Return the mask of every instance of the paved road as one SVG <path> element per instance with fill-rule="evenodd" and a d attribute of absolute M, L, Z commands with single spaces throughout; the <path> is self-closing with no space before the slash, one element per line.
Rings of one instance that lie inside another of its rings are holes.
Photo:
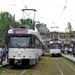
<path fill-rule="evenodd" d="M 1 64 L 0 67 L 4 66 L 8 64 L 7 62 L 7 58 L 6 60 L 2 62 L 2 66 Z"/>

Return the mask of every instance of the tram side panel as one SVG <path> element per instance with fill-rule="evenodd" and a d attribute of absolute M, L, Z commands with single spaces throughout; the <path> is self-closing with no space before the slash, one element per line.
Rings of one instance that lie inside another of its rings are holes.
<path fill-rule="evenodd" d="M 39 47 L 39 59 L 41 59 L 43 53 L 42 48 L 42 44 L 43 43 L 39 42 L 40 43 L 38 49 Z"/>

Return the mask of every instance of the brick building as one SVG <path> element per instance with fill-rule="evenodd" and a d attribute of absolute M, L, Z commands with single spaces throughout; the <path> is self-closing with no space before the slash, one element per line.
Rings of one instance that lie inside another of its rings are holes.
<path fill-rule="evenodd" d="M 69 43 L 67 38 L 65 38 L 66 33 L 64 32 L 53 32 L 51 31 L 50 33 L 50 31 L 46 26 L 45 24 L 36 24 L 36 27 L 38 31 L 39 31 L 42 38 L 46 46 L 47 45 L 48 45 L 50 41 L 51 40 L 55 39 L 58 40 L 56 39 L 61 40 L 62 44 L 68 43 L 67 44 Z M 75 30 L 72 36 L 71 34 L 71 44 L 74 40 L 75 42 Z"/>

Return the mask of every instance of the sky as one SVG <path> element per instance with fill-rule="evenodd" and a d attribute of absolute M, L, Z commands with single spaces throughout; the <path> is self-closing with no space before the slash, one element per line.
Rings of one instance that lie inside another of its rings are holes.
<path fill-rule="evenodd" d="M 73 29 L 75 32 L 75 0 L 0 0 L 0 12 L 3 11 L 3 12 L 6 11 L 12 14 L 13 16 L 15 13 L 15 20 L 17 21 L 22 18 L 24 18 L 23 15 L 24 15 L 26 19 L 28 17 L 33 19 L 37 22 L 43 23 L 46 24 L 48 29 L 51 30 L 51 27 L 58 27 L 58 31 L 65 32 L 65 30 L 68 24 L 68 22 L 70 22 Z M 25 12 L 27 13 L 23 13 L 22 9 L 27 9 L 25 8 L 30 9 L 36 9 L 35 13 L 35 17 L 34 15 L 34 11 L 31 10 L 29 11 L 26 10 Z M 29 14 L 29 16 L 26 15 Z"/>

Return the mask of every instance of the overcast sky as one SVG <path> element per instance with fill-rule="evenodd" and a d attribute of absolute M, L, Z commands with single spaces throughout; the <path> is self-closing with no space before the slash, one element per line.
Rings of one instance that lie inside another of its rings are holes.
<path fill-rule="evenodd" d="M 70 22 L 72 26 L 73 30 L 75 30 L 75 0 L 0 0 L 0 11 L 6 11 L 12 14 L 13 16 L 15 13 L 15 19 L 18 20 L 22 18 L 23 18 L 23 12 L 20 10 L 25 9 L 24 5 L 25 6 L 29 9 L 36 9 L 37 11 L 35 13 L 35 21 L 38 21 L 42 23 L 47 24 L 48 29 L 51 30 L 50 28 L 54 26 L 60 27 L 57 29 L 62 32 L 63 30 L 64 32 L 68 24 L 68 22 Z M 34 18 L 34 13 L 30 14 L 30 17 L 33 18 Z M 28 14 L 32 12 L 33 11 L 28 12 L 30 11 L 26 11 Z M 26 17 L 26 14 L 25 15 Z"/>

